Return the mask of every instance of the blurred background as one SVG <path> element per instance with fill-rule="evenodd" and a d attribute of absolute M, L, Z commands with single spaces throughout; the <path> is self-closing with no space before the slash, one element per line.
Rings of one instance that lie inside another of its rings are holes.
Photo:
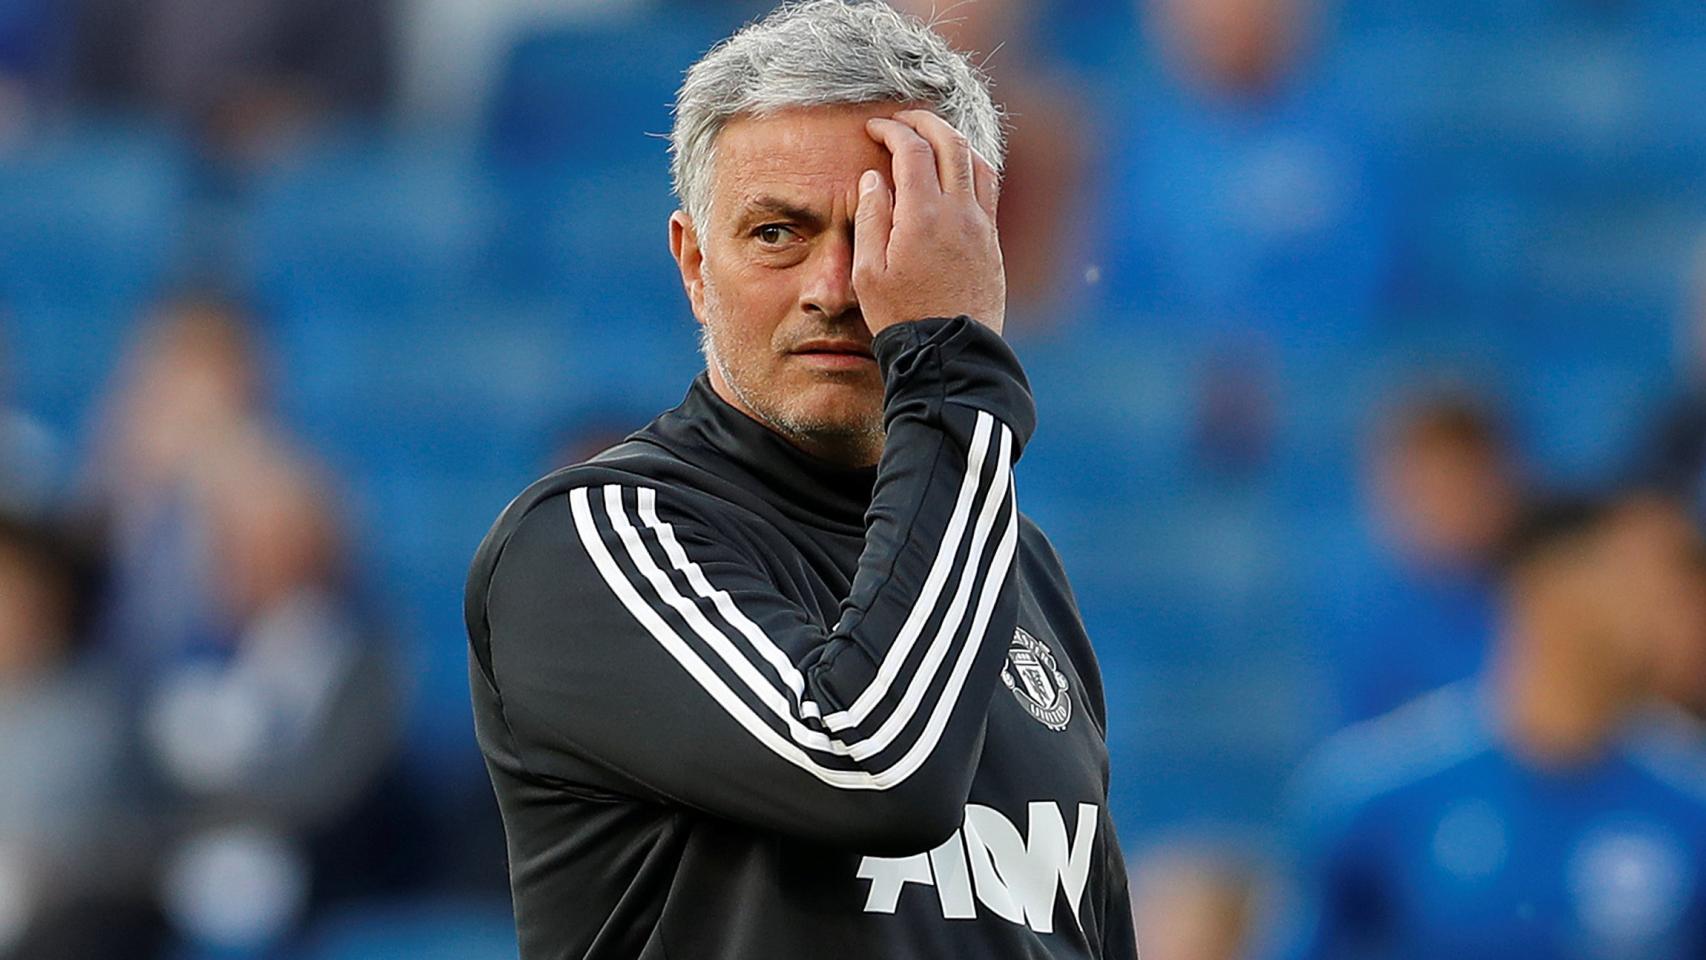
<path fill-rule="evenodd" d="M 767 3 L 618 0 L 0 0 L 0 957 L 482 960 L 514 956 L 501 828 L 472 733 L 460 591 L 470 554 L 503 505 L 531 479 L 606 446 L 680 398 L 699 363 L 694 325 L 666 246 L 668 104 L 686 66 Z M 1536 493 L 1639 490 L 1648 523 L 1629 526 L 1673 590 L 1651 603 L 1640 698 L 1706 708 L 1706 582 L 1696 558 L 1706 481 L 1706 11 L 1697 0 L 973 0 L 937 11 L 942 32 L 990 71 L 1013 128 L 1001 226 L 1010 274 L 1009 332 L 1033 380 L 1042 425 L 1019 470 L 1023 504 L 1061 551 L 1107 677 L 1115 812 L 1129 857 L 1146 960 L 1224 960 L 1256 954 L 1306 890 L 1294 814 L 1298 765 L 1336 731 L 1486 669 L 1511 599 L 1494 573 L 1499 546 Z"/>

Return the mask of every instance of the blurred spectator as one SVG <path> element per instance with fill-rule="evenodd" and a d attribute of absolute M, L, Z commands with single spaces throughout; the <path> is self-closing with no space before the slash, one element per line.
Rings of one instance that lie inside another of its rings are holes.
<path fill-rule="evenodd" d="M 104 543 L 117 573 L 103 618 L 108 641 L 126 656 L 148 659 L 151 650 L 170 648 L 181 637 L 205 628 L 196 620 L 209 602 L 194 591 L 207 580 L 200 541 L 207 536 L 187 502 L 186 485 L 210 450 L 243 431 L 260 416 L 260 376 L 251 341 L 235 306 L 217 299 L 195 296 L 165 302 L 145 324 L 137 342 L 121 363 L 115 385 L 102 404 L 93 453 L 82 481 L 80 510 L 93 528 L 93 538 Z"/>
<path fill-rule="evenodd" d="M 151 497 L 159 488 L 177 481 L 189 468 L 198 450 L 237 430 L 258 413 L 261 395 L 260 369 L 244 318 L 236 305 L 215 295 L 189 294 L 164 301 L 144 323 L 137 343 L 126 355 L 115 388 L 104 405 L 88 492 L 99 505 L 122 512 L 131 503 Z"/>
<path fill-rule="evenodd" d="M 1651 704 L 1652 683 L 1664 618 L 1655 614 L 1696 576 L 1700 540 L 1692 532 L 1654 523 L 1639 500 L 1562 502 L 1532 512 L 1510 540 L 1495 660 L 1479 681 L 1454 685 L 1336 737 L 1302 775 L 1298 811 L 1304 822 L 1292 915 L 1275 940 L 1271 956 L 1290 958 L 1614 958 L 1678 960 L 1706 955 L 1706 743 L 1698 726 Z"/>
<path fill-rule="evenodd" d="M 263 158 L 304 128 L 328 118 L 351 115 L 375 116 L 387 103 L 392 85 L 392 0 L 77 0 L 72 59 L 74 90 L 80 101 L 97 106 L 135 108 L 189 126 L 219 155 L 240 160 Z"/>
<path fill-rule="evenodd" d="M 262 402 L 259 371 L 267 365 L 231 304 L 192 297 L 163 307 L 121 369 L 86 480 L 85 505 L 111 555 L 111 584 L 101 617 L 101 651 L 123 662 L 167 846 L 161 868 L 164 904 L 181 933 L 216 947 L 254 948 L 290 934 L 326 884 L 361 889 L 349 875 L 383 871 L 360 858 L 376 851 L 335 851 L 318 842 L 358 814 L 392 761 L 397 691 L 379 638 L 352 598 L 342 525 L 327 477 L 281 439 Z"/>
<path fill-rule="evenodd" d="M 1442 393 L 1403 404 L 1382 423 L 1369 451 L 1367 471 L 1373 523 L 1384 557 L 1347 574 L 1346 602 L 1337 614 L 1327 658 L 1336 697 L 1335 726 L 1376 717 L 1419 695 L 1474 674 L 1482 664 L 1494 617 L 1493 557 L 1520 506 L 1522 478 L 1506 430 L 1482 402 L 1465 395 Z"/>
<path fill-rule="evenodd" d="M 1135 860 L 1131 871 L 1134 920 L 1140 937 L 1143 960 L 1240 960 L 1254 917 L 1253 867 L 1244 859 L 1227 851 L 1187 844 L 1155 850 Z"/>
<path fill-rule="evenodd" d="M 88 594 L 88 570 L 60 535 L 40 525 L 0 513 L 0 779 L 0 957 L 22 960 L 149 956 L 162 937 L 146 881 L 146 837 L 142 831 L 119 691 L 111 672 L 78 649 L 79 631 Z"/>
<path fill-rule="evenodd" d="M 1000 199 L 999 220 L 1009 296 L 1009 324 L 1017 332 L 1042 329 L 1065 322 L 1062 300 L 1068 282 L 1082 278 L 1083 268 L 1076 260 L 1085 241 L 1080 231 L 1085 200 L 1082 188 L 1088 157 L 1086 108 L 1077 89 L 1044 60 L 1037 48 L 1039 5 L 1031 0 L 978 0 L 945 4 L 936 0 L 891 0 L 896 7 L 931 23 L 957 49 L 968 52 L 991 76 L 995 98 L 1007 113 L 1008 139 Z"/>
<path fill-rule="evenodd" d="M 157 651 L 141 701 L 145 750 L 173 810 L 178 844 L 166 862 L 167 905 L 177 924 L 196 939 L 220 946 L 255 946 L 285 935 L 300 921 L 324 872 L 367 871 L 372 863 L 314 860 L 313 840 L 355 811 L 389 764 L 397 697 L 384 654 L 343 588 L 343 544 L 326 485 L 303 461 L 257 430 L 230 439 L 202 458 L 190 490 L 191 511 L 206 531 L 202 564 L 211 582 L 194 585 L 213 601 L 202 617 L 203 631 L 178 636 L 173 647 Z M 231 887 L 232 875 L 259 885 Z"/>
<path fill-rule="evenodd" d="M 1686 501 L 1665 492 L 1646 492 L 1632 496 L 1625 510 L 1631 540 L 1670 546 L 1645 553 L 1630 550 L 1624 575 L 1650 585 L 1651 602 L 1642 613 L 1651 618 L 1650 630 L 1654 640 L 1653 681 L 1656 693 L 1666 701 L 1706 722 L 1706 556 L 1702 552 L 1700 535 L 1688 511 Z"/>
<path fill-rule="evenodd" d="M 1316 0 L 1147 0 L 1148 31 L 1158 45 L 1159 69 L 1137 68 L 1126 86 L 1137 89 L 1108 127 L 1115 143 L 1099 271 L 1114 312 L 1158 318 L 1181 330 L 1212 333 L 1263 331 L 1281 348 L 1342 343 L 1370 325 L 1387 270 L 1391 193 L 1380 177 L 1370 141 L 1348 118 L 1331 78 L 1314 56 L 1318 15 Z"/>

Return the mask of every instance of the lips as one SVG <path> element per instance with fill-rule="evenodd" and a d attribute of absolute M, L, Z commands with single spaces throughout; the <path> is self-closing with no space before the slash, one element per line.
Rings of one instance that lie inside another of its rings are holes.
<path fill-rule="evenodd" d="M 791 352 L 798 354 L 813 355 L 832 355 L 874 359 L 868 345 L 857 341 L 845 340 L 812 340 L 800 345 Z"/>

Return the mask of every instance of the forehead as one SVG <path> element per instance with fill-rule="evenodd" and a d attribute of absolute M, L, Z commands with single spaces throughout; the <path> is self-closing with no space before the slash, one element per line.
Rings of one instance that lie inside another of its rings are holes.
<path fill-rule="evenodd" d="M 783 195 L 802 203 L 824 203 L 837 192 L 851 194 L 865 169 L 889 169 L 887 152 L 865 132 L 865 121 L 872 117 L 886 117 L 906 108 L 907 104 L 886 103 L 792 108 L 761 116 L 742 116 L 730 121 L 719 134 L 715 146 L 713 204 L 720 209 L 735 209 L 743 202 L 761 195 Z"/>

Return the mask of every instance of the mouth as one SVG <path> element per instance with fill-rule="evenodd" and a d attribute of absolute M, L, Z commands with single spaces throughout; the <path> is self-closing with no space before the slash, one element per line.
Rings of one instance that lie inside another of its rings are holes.
<path fill-rule="evenodd" d="M 814 340 L 801 344 L 790 352 L 818 365 L 848 368 L 868 363 L 874 364 L 875 360 L 867 344 L 849 340 Z"/>

